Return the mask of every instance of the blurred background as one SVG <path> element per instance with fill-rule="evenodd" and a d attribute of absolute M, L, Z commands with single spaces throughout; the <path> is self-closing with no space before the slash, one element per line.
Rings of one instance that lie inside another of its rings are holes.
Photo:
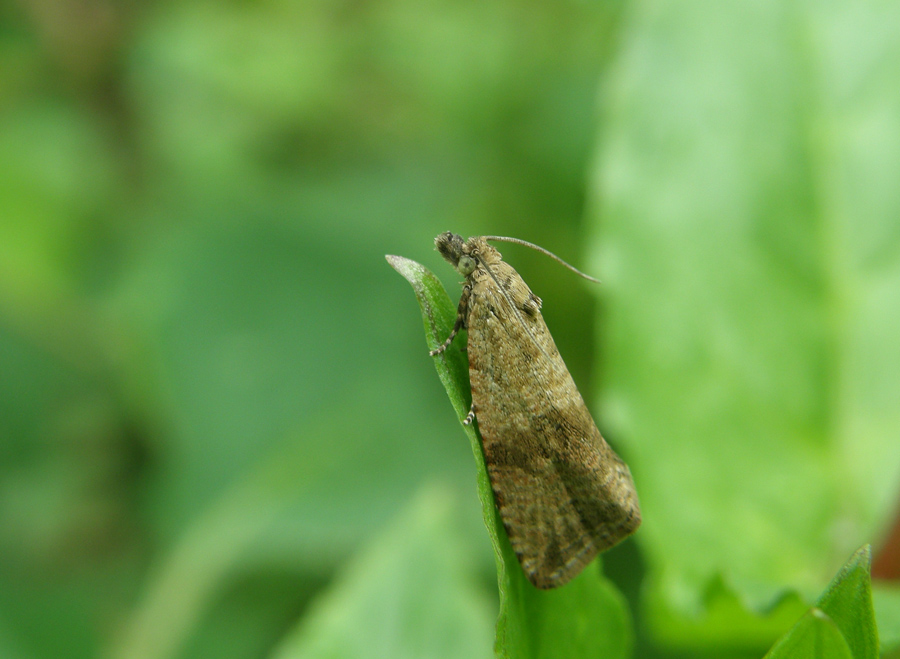
<path fill-rule="evenodd" d="M 510 245 L 501 250 L 545 302 L 544 315 L 583 394 L 610 409 L 611 442 L 623 448 L 639 480 L 674 481 L 667 494 L 648 492 L 647 546 L 627 542 L 604 561 L 638 615 L 638 656 L 695 656 L 655 646 L 637 611 L 645 550 L 659 569 L 667 539 L 652 520 L 666 496 L 712 536 L 720 512 L 672 495 L 680 485 L 696 489 L 710 458 L 663 475 L 640 454 L 669 456 L 641 437 L 680 436 L 630 422 L 682 405 L 684 363 L 706 365 L 707 395 L 725 379 L 751 383 L 788 408 L 786 425 L 807 439 L 829 430 L 805 423 L 839 387 L 810 402 L 792 378 L 826 378 L 828 345 L 786 380 L 765 376 L 767 364 L 786 366 L 779 348 L 737 370 L 715 367 L 742 350 L 744 336 L 703 313 L 703 280 L 727 288 L 720 274 L 735 267 L 741 291 L 774 288 L 779 306 L 756 330 L 778 336 L 778 309 L 799 313 L 803 330 L 846 309 L 830 303 L 820 317 L 823 279 L 851 298 L 862 287 L 853 257 L 830 259 L 850 235 L 880 271 L 867 307 L 880 347 L 894 345 L 898 312 L 898 164 L 896 11 L 781 11 L 770 2 L 723 19 L 709 2 L 681 2 L 671 15 L 649 4 L 610 1 L 370 2 L 304 0 L 137 2 L 102 0 L 21 0 L 0 4 L 0 657 L 296 657 L 280 647 L 314 648 L 318 630 L 353 628 L 368 642 L 384 630 L 366 629 L 367 607 L 410 606 L 397 626 L 424 624 L 429 612 L 447 622 L 433 640 L 449 656 L 490 656 L 497 602 L 493 559 L 475 493 L 472 454 L 428 358 L 419 313 L 410 288 L 384 261 L 384 254 L 407 255 L 434 270 L 455 300 L 459 279 L 432 249 L 438 232 L 512 235 L 540 244 L 605 281 L 599 293 L 547 259 Z M 849 497 L 875 501 L 860 521 L 838 504 L 816 512 L 816 523 L 838 519 L 852 528 L 808 570 L 799 559 L 776 571 L 774 582 L 818 592 L 855 547 L 884 537 L 897 496 L 897 356 L 889 350 L 875 358 L 877 399 L 855 432 L 877 442 L 881 476 L 857 470 L 873 491 Z M 400 596 L 412 564 L 437 565 L 422 601 Z M 849 114 L 861 148 L 844 152 L 826 137 Z M 775 274 L 765 279 L 727 246 L 747 245 Z M 759 655 L 777 634 L 769 630 L 736 644 Z M 758 538 L 786 556 L 775 532 L 751 515 Z M 705 418 L 714 398 L 700 396 L 683 413 Z M 701 328 L 697 338 L 673 331 L 673 315 Z M 779 105 L 748 93 L 746 85 L 786 95 Z M 855 219 L 876 216 L 880 229 L 853 233 Z M 748 169 L 730 172 L 724 153 L 736 153 Z M 757 321 L 761 317 L 738 295 L 732 305 Z M 641 391 L 640 376 L 669 392 Z M 807 98 L 824 99 L 825 112 L 811 112 Z M 827 235 L 827 220 L 839 216 L 842 229 Z M 821 537 L 810 531 L 806 547 L 822 547 Z M 794 294 L 812 302 L 797 312 Z M 684 99 L 703 98 L 702 113 Z"/>
<path fill-rule="evenodd" d="M 467 559 L 482 657 L 490 653 L 496 589 L 493 559 L 476 500 L 472 454 L 428 358 L 419 312 L 410 288 L 383 260 L 391 252 L 427 263 L 457 296 L 457 276 L 433 251 L 433 237 L 443 231 L 512 234 L 540 243 L 577 263 L 588 164 L 594 139 L 597 84 L 618 7 L 608 4 L 357 2 L 116 2 L 100 0 L 28 0 L 0 5 L 0 654 L 4 657 L 265 657 L 357 548 L 398 514 L 426 483 L 442 483 L 459 531 L 450 534 Z M 536 278 L 547 270 L 542 296 L 572 288 L 547 312 L 584 387 L 590 382 L 592 296 L 562 271 L 524 252 L 518 262 Z"/>

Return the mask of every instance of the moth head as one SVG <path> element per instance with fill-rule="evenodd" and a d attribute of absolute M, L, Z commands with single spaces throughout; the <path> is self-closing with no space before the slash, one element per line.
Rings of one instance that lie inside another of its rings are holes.
<path fill-rule="evenodd" d="M 476 259 L 468 254 L 465 248 L 465 241 L 461 236 L 448 231 L 438 235 L 435 239 L 436 248 L 443 257 L 463 275 L 467 276 L 473 272 L 477 266 Z"/>

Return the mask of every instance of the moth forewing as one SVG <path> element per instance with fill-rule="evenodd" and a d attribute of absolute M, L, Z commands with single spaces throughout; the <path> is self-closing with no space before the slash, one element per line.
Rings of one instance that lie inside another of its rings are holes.
<path fill-rule="evenodd" d="M 447 231 L 435 239 L 439 252 L 466 277 L 456 325 L 447 342 L 434 353 L 442 352 L 462 326 L 467 328 L 472 407 L 482 437 L 485 459 L 499 512 L 512 546 L 529 580 L 539 589 L 561 586 L 577 575 L 594 556 L 628 536 L 640 525 L 639 505 L 629 469 L 603 439 L 567 369 L 540 314 L 541 303 L 518 274 L 483 237 L 464 239 Z"/>

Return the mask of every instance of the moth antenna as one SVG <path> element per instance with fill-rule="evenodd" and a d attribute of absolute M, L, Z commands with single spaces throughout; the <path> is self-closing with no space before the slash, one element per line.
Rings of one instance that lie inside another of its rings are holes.
<path fill-rule="evenodd" d="M 497 236 L 483 236 L 484 240 L 499 241 L 513 243 L 528 247 L 537 251 L 553 259 L 580 276 L 590 281 L 597 283 L 602 283 L 597 279 L 592 277 L 582 272 L 548 250 L 540 246 L 521 239 L 509 237 Z"/>
<path fill-rule="evenodd" d="M 550 357 L 543 348 L 541 344 L 534 335 L 522 316 L 518 308 L 509 296 L 506 291 L 487 264 L 479 256 L 478 262 L 492 278 L 500 291 L 512 309 L 524 329 L 534 343 L 548 360 Z"/>

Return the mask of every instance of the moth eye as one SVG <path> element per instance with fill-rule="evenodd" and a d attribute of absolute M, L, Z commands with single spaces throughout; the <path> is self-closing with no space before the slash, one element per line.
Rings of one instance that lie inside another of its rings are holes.
<path fill-rule="evenodd" d="M 459 260 L 457 267 L 458 270 L 462 275 L 467 276 L 473 272 L 476 267 L 476 263 L 475 259 L 467 255 L 462 255 Z"/>

